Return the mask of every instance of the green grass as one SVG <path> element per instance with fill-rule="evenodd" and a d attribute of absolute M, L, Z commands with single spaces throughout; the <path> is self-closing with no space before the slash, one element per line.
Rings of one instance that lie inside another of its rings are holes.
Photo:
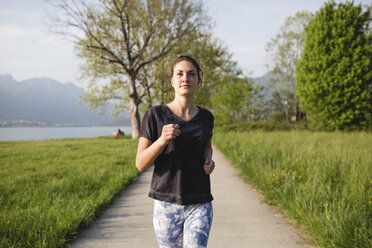
<path fill-rule="evenodd" d="M 258 131 L 254 132 L 218 132 L 214 135 L 213 142 L 232 162 L 240 171 L 243 178 L 260 190 L 269 204 L 277 205 L 283 213 L 302 226 L 313 241 L 321 247 L 353 247 L 364 248 L 371 247 L 372 193 L 372 134 L 364 132 L 340 133 L 335 133 L 300 131 L 284 132 L 286 131 L 264 132 Z"/>
<path fill-rule="evenodd" d="M 0 247 L 60 247 L 67 241 L 73 238 L 79 228 L 83 227 L 92 222 L 95 218 L 125 186 L 133 181 L 138 174 L 135 165 L 135 154 L 138 141 L 127 138 L 104 137 L 89 139 L 71 139 L 40 141 L 0 142 Z"/>

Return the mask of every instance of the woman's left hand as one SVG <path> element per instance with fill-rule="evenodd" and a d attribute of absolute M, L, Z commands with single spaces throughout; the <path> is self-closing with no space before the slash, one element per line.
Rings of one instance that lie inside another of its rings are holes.
<path fill-rule="evenodd" d="M 209 175 L 212 173 L 215 167 L 215 164 L 213 160 L 212 159 L 210 160 L 205 162 L 205 164 L 203 168 L 206 174 Z"/>

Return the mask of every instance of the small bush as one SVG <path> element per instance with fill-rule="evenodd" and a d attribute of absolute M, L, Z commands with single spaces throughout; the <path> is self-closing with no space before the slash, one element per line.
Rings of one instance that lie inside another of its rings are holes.
<path fill-rule="evenodd" d="M 284 112 L 280 111 L 279 112 L 275 112 L 271 114 L 269 118 L 270 120 L 275 122 L 286 121 L 286 116 Z"/>
<path fill-rule="evenodd" d="M 295 129 L 302 129 L 306 128 L 305 125 L 301 124 L 301 126 L 297 126 L 296 124 L 283 121 L 284 122 L 274 121 L 256 121 L 252 122 L 248 122 L 228 123 L 216 123 L 215 127 L 215 131 L 227 132 L 234 131 L 240 132 L 249 131 L 259 130 L 268 131 L 272 131 L 279 130 L 283 131 Z"/>

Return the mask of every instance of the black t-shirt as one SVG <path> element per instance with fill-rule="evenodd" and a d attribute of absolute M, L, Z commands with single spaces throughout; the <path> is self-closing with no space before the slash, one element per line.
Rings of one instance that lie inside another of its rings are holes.
<path fill-rule="evenodd" d="M 188 121 L 182 120 L 170 110 L 168 106 L 163 104 L 149 109 L 144 116 L 141 127 L 140 136 L 154 142 L 161 136 L 163 126 L 169 124 L 178 124 L 180 128 L 181 134 L 173 140 L 171 140 L 154 162 L 155 167 L 154 169 L 149 197 L 159 200 L 185 205 L 209 202 L 213 200 L 210 189 L 210 177 L 204 172 L 203 168 L 205 160 L 205 148 L 212 136 L 212 132 L 214 123 L 214 117 L 208 110 L 198 107 L 199 111 L 194 118 Z"/>

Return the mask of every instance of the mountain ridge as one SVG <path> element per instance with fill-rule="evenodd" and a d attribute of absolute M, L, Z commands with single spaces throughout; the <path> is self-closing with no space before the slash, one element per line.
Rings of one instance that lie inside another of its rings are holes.
<path fill-rule="evenodd" d="M 1 74 L 0 79 L 0 126 L 11 125 L 17 123 L 22 123 L 26 125 L 106 125 L 109 123 L 115 123 L 116 120 L 111 116 L 110 111 L 112 106 L 108 107 L 104 115 L 99 115 L 97 110 L 90 110 L 87 105 L 81 104 L 79 101 L 80 96 L 84 93 L 84 89 L 70 82 L 62 83 L 54 79 L 46 77 L 35 78 L 19 81 L 15 80 L 10 74 Z M 118 121 L 128 123 L 127 117 Z"/>

